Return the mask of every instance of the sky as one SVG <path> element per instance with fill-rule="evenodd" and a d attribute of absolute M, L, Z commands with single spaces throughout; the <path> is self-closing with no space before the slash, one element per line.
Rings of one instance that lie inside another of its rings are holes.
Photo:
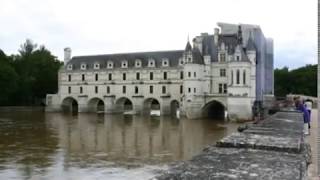
<path fill-rule="evenodd" d="M 188 37 L 192 38 L 204 32 L 213 33 L 217 22 L 255 24 L 260 26 L 265 36 L 274 39 L 274 68 L 281 68 L 285 66 L 293 69 L 307 64 L 317 64 L 317 0 L 311 0 L 191 0 L 73 0 L 1 0 L 0 11 L 0 22 L 1 26 L 0 41 L 0 48 L 8 55 L 17 54 L 20 46 L 28 38 L 39 45 L 43 45 L 61 60 L 63 60 L 63 49 L 69 46 L 72 50 L 72 56 L 147 51 L 172 50 L 184 49 Z"/>

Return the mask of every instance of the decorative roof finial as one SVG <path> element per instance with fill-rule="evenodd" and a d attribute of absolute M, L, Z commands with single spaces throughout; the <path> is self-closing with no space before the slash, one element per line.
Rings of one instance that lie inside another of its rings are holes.
<path fill-rule="evenodd" d="M 238 32 L 237 37 L 238 35 L 237 40 L 238 38 L 238 44 L 242 44 L 242 34 L 241 25 L 239 25 L 238 28 Z"/>

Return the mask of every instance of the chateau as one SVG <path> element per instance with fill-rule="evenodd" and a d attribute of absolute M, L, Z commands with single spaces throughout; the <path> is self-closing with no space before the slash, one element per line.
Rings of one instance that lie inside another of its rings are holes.
<path fill-rule="evenodd" d="M 160 110 L 161 115 L 175 114 L 178 108 L 181 115 L 191 118 L 211 117 L 223 118 L 226 112 L 230 118 L 249 119 L 252 115 L 252 108 L 254 101 L 262 101 L 265 95 L 273 95 L 273 41 L 264 36 L 260 27 L 256 25 L 218 23 L 219 28 L 215 28 L 213 34 L 204 33 L 192 39 L 192 43 L 188 41 L 183 50 L 150 52 L 127 53 L 83 56 L 75 56 L 71 58 L 71 48 L 65 48 L 64 67 L 59 71 L 58 94 L 48 94 L 46 101 L 47 105 L 46 110 L 51 111 L 99 112 L 108 113 L 117 113 L 128 112 L 136 114 L 150 113 L 152 109 Z"/>

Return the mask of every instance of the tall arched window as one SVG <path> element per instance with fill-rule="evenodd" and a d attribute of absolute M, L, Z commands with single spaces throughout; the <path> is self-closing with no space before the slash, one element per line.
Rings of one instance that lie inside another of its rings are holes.
<path fill-rule="evenodd" d="M 245 86 L 246 82 L 246 71 L 244 69 L 243 74 L 243 83 Z"/>
<path fill-rule="evenodd" d="M 233 84 L 233 78 L 234 80 L 233 74 L 233 70 L 231 70 L 231 84 Z"/>
<path fill-rule="evenodd" d="M 236 75 L 236 83 L 239 84 L 240 84 L 240 72 L 241 71 L 237 70 Z"/>

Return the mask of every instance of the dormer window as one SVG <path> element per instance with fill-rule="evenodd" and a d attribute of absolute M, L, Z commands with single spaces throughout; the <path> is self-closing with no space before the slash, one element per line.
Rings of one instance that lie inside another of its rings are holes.
<path fill-rule="evenodd" d="M 81 66 L 81 70 L 86 70 L 87 66 L 85 63 L 82 63 Z"/>
<path fill-rule="evenodd" d="M 112 61 L 108 61 L 107 64 L 107 69 L 112 69 L 113 67 L 113 62 Z"/>
<path fill-rule="evenodd" d="M 149 59 L 148 63 L 148 67 L 155 67 L 155 60 L 153 59 Z"/>
<path fill-rule="evenodd" d="M 137 59 L 135 62 L 135 67 L 137 67 L 138 68 L 142 66 L 142 64 L 141 60 Z"/>
<path fill-rule="evenodd" d="M 100 69 L 100 64 L 98 63 L 94 63 L 94 69 Z"/>
<path fill-rule="evenodd" d="M 179 58 L 179 65 L 183 65 L 184 64 L 183 59 L 184 58 Z"/>
<path fill-rule="evenodd" d="M 169 66 L 169 60 L 165 58 L 166 59 L 162 59 L 162 66 L 166 67 Z"/>
<path fill-rule="evenodd" d="M 240 61 L 240 56 L 238 54 L 236 57 L 236 61 Z"/>
<path fill-rule="evenodd" d="M 67 70 L 72 70 L 73 68 L 72 64 L 70 64 L 67 66 Z"/>
<path fill-rule="evenodd" d="M 124 61 L 121 62 L 121 67 L 123 68 L 127 68 L 128 66 L 128 62 L 124 60 Z"/>
<path fill-rule="evenodd" d="M 226 61 L 226 57 L 224 53 L 221 53 L 220 56 L 220 62 L 225 62 Z"/>

